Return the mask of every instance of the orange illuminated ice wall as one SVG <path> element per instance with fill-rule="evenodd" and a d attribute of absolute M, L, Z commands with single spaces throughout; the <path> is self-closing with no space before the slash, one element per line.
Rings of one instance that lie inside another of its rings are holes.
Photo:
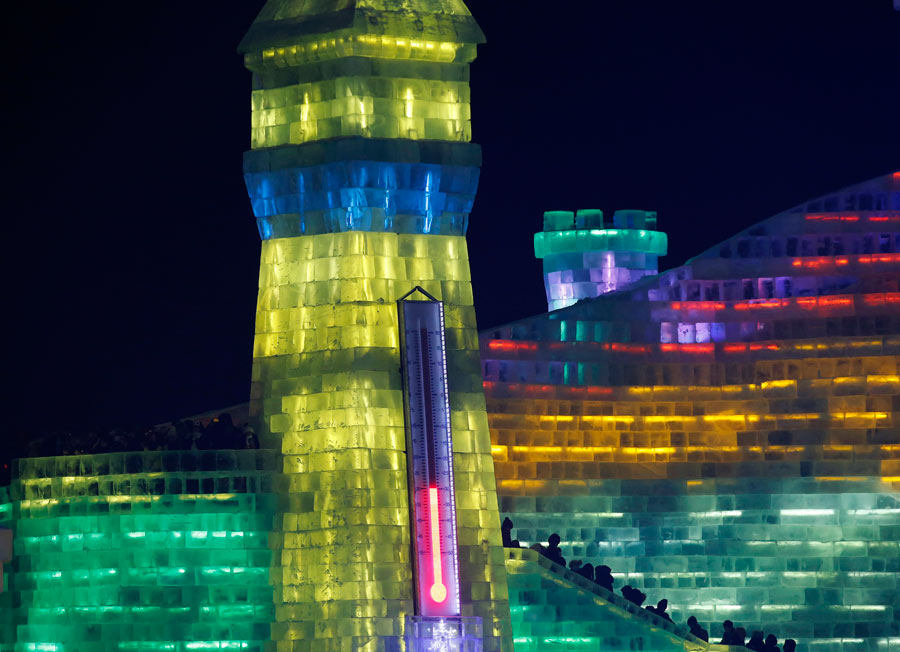
<path fill-rule="evenodd" d="M 835 652 L 892 650 L 898 646 L 900 602 L 900 322 L 900 172 L 893 173 L 811 200 L 756 224 L 676 268 L 634 282 L 623 289 L 481 333 L 481 352 L 501 510 L 517 526 L 514 535 L 527 546 L 559 533 L 564 556 L 611 567 L 618 589 L 627 583 L 647 593 L 649 605 L 665 597 L 676 623 L 695 615 L 717 641 L 724 621 L 799 641 L 799 649 Z"/>

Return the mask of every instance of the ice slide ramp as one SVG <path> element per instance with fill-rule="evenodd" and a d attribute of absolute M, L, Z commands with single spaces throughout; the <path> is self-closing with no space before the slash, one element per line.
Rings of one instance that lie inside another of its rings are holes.
<path fill-rule="evenodd" d="M 616 652 L 620 651 L 663 652 L 729 652 L 729 646 L 709 644 L 691 635 L 688 630 L 659 617 L 604 589 L 531 550 L 523 549 L 505 549 L 515 652 Z"/>

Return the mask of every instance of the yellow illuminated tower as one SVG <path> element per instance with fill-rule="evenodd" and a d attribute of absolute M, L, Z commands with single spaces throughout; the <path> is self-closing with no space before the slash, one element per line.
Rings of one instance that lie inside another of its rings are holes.
<path fill-rule="evenodd" d="M 465 234 L 479 178 L 480 148 L 470 142 L 469 67 L 484 36 L 461 0 L 269 0 L 239 47 L 253 76 L 252 149 L 244 155 L 245 178 L 262 238 L 251 404 L 265 444 L 283 451 L 284 505 L 273 536 L 276 615 L 272 637 L 278 652 L 404 651 L 407 619 L 416 612 L 407 464 L 407 438 L 398 300 L 417 287 L 441 303 L 455 487 L 460 616 L 483 619 L 485 651 L 511 650 L 508 598 L 489 433 L 486 416 Z"/>

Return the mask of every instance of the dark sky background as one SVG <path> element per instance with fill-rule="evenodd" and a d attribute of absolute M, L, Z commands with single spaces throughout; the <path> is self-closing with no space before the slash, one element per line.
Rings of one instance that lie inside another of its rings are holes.
<path fill-rule="evenodd" d="M 248 394 L 259 241 L 241 175 L 241 156 L 249 141 L 249 76 L 234 49 L 263 1 L 182 0 L 147 3 L 46 0 L 9 3 L 3 23 L 4 280 L 6 325 L 4 446 L 17 441 L 24 430 L 158 422 L 244 401 Z M 900 168 L 900 15 L 889 0 L 757 0 L 753 2 L 620 0 L 550 3 L 533 0 L 468 0 L 489 39 L 473 69 L 474 134 L 484 149 L 483 181 L 471 222 L 469 242 L 479 324 L 485 328 L 545 310 L 539 261 L 533 259 L 532 238 L 546 209 L 639 208 L 657 210 L 671 243 L 664 267 L 672 267 L 738 230 L 807 198 Z"/>

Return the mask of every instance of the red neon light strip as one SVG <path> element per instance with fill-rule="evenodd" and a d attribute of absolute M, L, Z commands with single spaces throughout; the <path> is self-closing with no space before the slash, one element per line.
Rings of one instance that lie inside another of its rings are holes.
<path fill-rule="evenodd" d="M 805 220 L 812 221 L 834 221 L 857 222 L 861 219 L 858 215 L 824 215 L 817 214 L 813 215 L 807 215 Z"/>
<path fill-rule="evenodd" d="M 893 263 L 900 262 L 900 254 L 869 254 L 852 257 L 827 257 L 797 258 L 792 261 L 792 266 L 811 269 L 816 269 L 833 266 L 843 266 L 847 265 L 852 261 L 862 264 Z"/>
<path fill-rule="evenodd" d="M 727 305 L 723 302 L 701 301 L 691 301 L 681 302 L 677 301 L 675 302 L 671 302 L 670 307 L 675 310 L 713 310 L 724 310 Z"/>
<path fill-rule="evenodd" d="M 835 221 L 848 222 L 857 222 L 864 220 L 871 222 L 893 222 L 900 221 L 900 217 L 880 215 L 870 215 L 863 218 L 858 215 L 843 215 L 839 214 L 835 215 L 825 214 L 809 214 L 804 218 L 808 221 L 837 222 Z"/>
<path fill-rule="evenodd" d="M 535 342 L 503 340 L 490 340 L 487 347 L 491 350 L 500 351 L 506 351 L 510 352 L 515 351 L 535 351 L 539 348 Z"/>
<path fill-rule="evenodd" d="M 430 589 L 430 596 L 437 603 L 442 603 L 447 599 L 448 593 L 447 589 L 443 582 L 443 575 L 441 549 L 440 545 L 438 489 L 432 486 L 429 490 L 429 504 L 431 535 L 432 558 L 433 572 L 433 583 Z"/>

